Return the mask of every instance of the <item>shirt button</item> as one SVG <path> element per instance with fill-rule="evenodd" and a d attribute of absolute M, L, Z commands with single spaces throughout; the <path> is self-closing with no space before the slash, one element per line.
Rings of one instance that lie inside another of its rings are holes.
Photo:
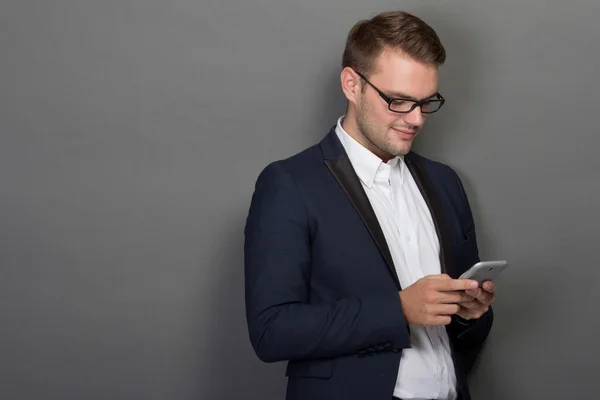
<path fill-rule="evenodd" d="M 410 236 L 406 236 L 405 239 L 406 241 L 410 242 L 411 241 L 411 237 Z"/>

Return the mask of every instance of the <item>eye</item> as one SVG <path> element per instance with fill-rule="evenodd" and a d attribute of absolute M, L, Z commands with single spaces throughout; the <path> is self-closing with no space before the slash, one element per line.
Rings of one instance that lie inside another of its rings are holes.
<path fill-rule="evenodd" d="M 395 100 L 391 102 L 390 107 L 392 110 L 400 112 L 405 112 L 409 111 L 412 107 L 414 103 L 415 102 L 403 100 Z"/>

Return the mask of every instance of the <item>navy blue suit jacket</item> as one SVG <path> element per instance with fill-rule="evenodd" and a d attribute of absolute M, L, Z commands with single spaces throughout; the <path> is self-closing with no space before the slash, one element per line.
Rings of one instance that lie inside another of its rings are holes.
<path fill-rule="evenodd" d="M 392 398 L 402 350 L 410 346 L 410 329 L 404 318 L 399 293 L 401 288 L 385 238 L 369 201 L 342 145 L 333 128 L 321 142 L 287 159 L 269 164 L 258 177 L 245 227 L 245 289 L 247 321 L 251 343 L 258 357 L 265 362 L 287 361 L 287 400 L 363 400 L 388 400 Z M 432 214 L 440 243 L 442 272 L 456 278 L 479 260 L 473 217 L 460 179 L 450 167 L 430 160 L 411 152 L 405 156 L 406 165 L 413 176 Z M 493 313 L 491 309 L 478 320 L 466 322 L 455 319 L 446 327 L 451 341 L 461 400 L 470 399 L 465 377 L 492 325 Z"/>

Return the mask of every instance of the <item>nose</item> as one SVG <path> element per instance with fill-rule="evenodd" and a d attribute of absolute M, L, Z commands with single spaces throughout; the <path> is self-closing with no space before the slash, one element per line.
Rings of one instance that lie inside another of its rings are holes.
<path fill-rule="evenodd" d="M 424 116 L 422 113 L 421 108 L 422 107 L 418 106 L 410 112 L 405 114 L 405 119 L 404 117 L 405 122 L 409 123 L 412 125 L 416 126 L 420 126 L 423 124 L 424 120 Z"/>

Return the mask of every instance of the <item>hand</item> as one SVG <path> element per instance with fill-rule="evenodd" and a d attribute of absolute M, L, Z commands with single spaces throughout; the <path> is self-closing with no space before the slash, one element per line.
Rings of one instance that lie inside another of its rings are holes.
<path fill-rule="evenodd" d="M 466 290 L 476 289 L 478 285 L 477 281 L 464 279 L 460 280 L 453 279 L 445 273 L 441 275 L 431 275 L 423 278 L 417 281 L 400 292 L 400 297 L 405 318 L 409 325 L 420 326 L 425 326 L 448 325 L 451 321 L 451 315 L 456 314 L 462 308 L 458 303 L 470 305 L 474 298 L 467 294 Z"/>
<path fill-rule="evenodd" d="M 489 310 L 489 306 L 496 300 L 494 295 L 496 288 L 496 284 L 490 281 L 485 281 L 481 288 L 466 290 L 466 295 L 472 296 L 472 301 L 460 302 L 460 309 L 457 313 L 457 315 L 466 320 L 474 319 L 478 319 Z"/>

